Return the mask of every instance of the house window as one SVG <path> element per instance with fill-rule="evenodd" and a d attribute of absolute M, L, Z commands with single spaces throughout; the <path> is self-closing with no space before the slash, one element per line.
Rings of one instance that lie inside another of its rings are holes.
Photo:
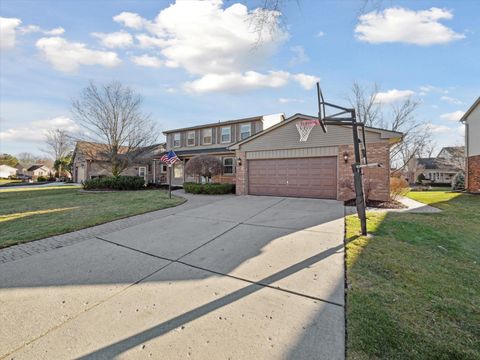
<path fill-rule="evenodd" d="M 187 134 L 187 146 L 194 146 L 195 144 L 195 131 L 189 131 Z"/>
<path fill-rule="evenodd" d="M 234 158 L 224 158 L 223 161 L 223 173 L 226 174 L 233 174 L 234 172 Z"/>
<path fill-rule="evenodd" d="M 221 142 L 223 143 L 227 143 L 231 142 L 231 128 L 229 127 L 222 127 L 221 130 Z"/>
<path fill-rule="evenodd" d="M 251 125 L 250 123 L 248 124 L 242 124 L 240 127 L 240 139 L 242 140 L 247 138 L 251 136 Z"/>
<path fill-rule="evenodd" d="M 145 180 L 146 178 L 146 167 L 139 167 L 138 170 L 138 176 L 143 177 Z"/>
<path fill-rule="evenodd" d="M 208 145 L 208 144 L 212 144 L 212 129 L 210 128 L 208 129 L 203 129 L 202 132 L 203 140 L 203 144 Z"/>
<path fill-rule="evenodd" d="M 162 173 L 166 173 L 167 171 L 167 165 L 165 164 L 161 164 L 160 167 L 160 172 Z"/>
<path fill-rule="evenodd" d="M 173 147 L 180 147 L 181 145 L 181 135 L 180 133 L 176 133 L 174 134 Z"/>

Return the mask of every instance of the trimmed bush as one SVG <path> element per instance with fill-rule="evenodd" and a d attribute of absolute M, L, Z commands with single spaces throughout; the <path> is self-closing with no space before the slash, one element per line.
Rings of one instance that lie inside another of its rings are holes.
<path fill-rule="evenodd" d="M 115 177 L 103 177 L 86 180 L 81 184 L 85 190 L 140 190 L 145 188 L 145 182 L 143 177 L 135 176 L 121 176 Z"/>
<path fill-rule="evenodd" d="M 219 195 L 233 193 L 235 192 L 235 185 L 226 183 L 211 183 L 201 184 L 195 183 L 187 182 L 183 184 L 184 191 L 188 193 L 198 194 Z"/>
<path fill-rule="evenodd" d="M 451 186 L 452 190 L 461 191 L 465 190 L 465 174 L 461 171 L 459 171 L 453 178 L 451 184 Z"/>
<path fill-rule="evenodd" d="M 47 178 L 42 176 L 40 176 L 37 178 L 37 182 L 43 182 L 47 181 Z"/>
<path fill-rule="evenodd" d="M 395 177 L 391 177 L 393 178 L 390 178 L 390 198 L 393 202 L 394 201 L 398 200 L 398 198 L 407 194 L 409 190 L 409 186 L 407 181 L 403 179 Z"/>

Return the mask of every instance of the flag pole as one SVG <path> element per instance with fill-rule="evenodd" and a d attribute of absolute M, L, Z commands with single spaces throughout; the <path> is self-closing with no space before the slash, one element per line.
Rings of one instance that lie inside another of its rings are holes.
<path fill-rule="evenodd" d="M 168 165 L 169 169 L 169 198 L 171 198 L 171 189 L 172 173 L 172 165 L 170 164 Z"/>

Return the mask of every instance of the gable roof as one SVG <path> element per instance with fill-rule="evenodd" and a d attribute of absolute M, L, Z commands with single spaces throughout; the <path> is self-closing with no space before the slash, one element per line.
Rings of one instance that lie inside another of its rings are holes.
<path fill-rule="evenodd" d="M 43 167 L 45 167 L 47 170 L 48 168 L 42 164 L 35 164 L 37 165 L 33 165 L 28 168 L 27 171 L 34 171 Z"/>
<path fill-rule="evenodd" d="M 239 119 L 229 120 L 225 121 L 221 121 L 214 123 L 209 123 L 201 125 L 191 126 L 192 127 L 178 128 L 176 129 L 163 131 L 163 134 L 167 134 L 171 133 L 198 129 L 211 127 L 218 126 L 234 124 L 244 122 L 263 120 L 264 115 L 259 115 L 261 116 L 257 116 Z"/>
<path fill-rule="evenodd" d="M 461 116 L 460 122 L 465 122 L 470 114 L 474 111 L 476 107 L 480 105 L 480 95 L 475 102 L 472 105 L 465 113 L 462 117 Z"/>
<path fill-rule="evenodd" d="M 99 143 L 83 141 L 78 141 L 75 148 L 72 158 L 75 158 L 76 154 L 80 153 L 84 156 L 86 160 L 93 160 L 104 161 L 108 159 L 105 155 L 108 149 L 108 145 Z M 147 147 L 141 148 L 141 152 L 148 153 L 153 152 L 160 147 L 163 153 L 165 149 L 166 143 L 159 143 Z M 122 145 L 119 150 L 119 154 L 123 154 L 128 151 L 128 147 Z"/>
<path fill-rule="evenodd" d="M 456 146 L 454 147 L 444 147 L 440 150 L 439 155 L 444 151 L 448 152 L 450 155 L 454 156 L 459 155 L 463 155 L 464 153 L 465 147 L 463 146 Z M 438 155 L 437 156 L 438 158 Z"/>
<path fill-rule="evenodd" d="M 450 164 L 443 159 L 439 158 L 417 158 L 417 164 L 428 170 L 440 170 L 438 169 L 446 170 L 450 170 L 455 171 L 455 166 L 452 164 Z"/>
<path fill-rule="evenodd" d="M 297 113 L 281 122 L 266 129 L 243 140 L 237 142 L 233 144 L 228 148 L 232 150 L 237 149 L 241 145 L 264 135 L 270 132 L 295 120 L 301 119 L 308 120 L 317 120 L 318 118 L 316 117 L 299 113 Z M 399 141 L 403 138 L 403 133 L 394 131 L 365 126 L 365 130 L 377 133 L 383 138 L 387 139 L 391 138 L 396 139 Z M 339 124 L 334 126 L 348 127 L 351 125 Z"/>

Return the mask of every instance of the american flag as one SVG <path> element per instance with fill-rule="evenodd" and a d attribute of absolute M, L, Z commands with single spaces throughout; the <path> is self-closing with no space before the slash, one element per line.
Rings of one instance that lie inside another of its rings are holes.
<path fill-rule="evenodd" d="M 172 149 L 169 152 L 163 155 L 160 159 L 161 161 L 170 165 L 171 165 L 180 160 Z"/>

